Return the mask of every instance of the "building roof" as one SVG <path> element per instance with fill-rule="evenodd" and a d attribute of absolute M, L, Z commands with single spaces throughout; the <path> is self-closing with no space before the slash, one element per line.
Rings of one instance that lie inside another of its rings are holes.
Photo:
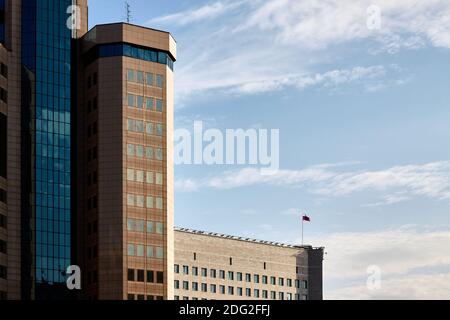
<path fill-rule="evenodd" d="M 239 241 L 243 241 L 251 243 L 281 247 L 285 248 L 300 249 L 316 249 L 309 245 L 305 245 L 301 246 L 276 242 L 261 240 L 254 239 L 243 237 L 229 235 L 211 232 L 202 231 L 184 228 L 175 227 L 175 231 L 193 234 L 197 235 L 201 235 L 215 237 L 219 238 Z"/>

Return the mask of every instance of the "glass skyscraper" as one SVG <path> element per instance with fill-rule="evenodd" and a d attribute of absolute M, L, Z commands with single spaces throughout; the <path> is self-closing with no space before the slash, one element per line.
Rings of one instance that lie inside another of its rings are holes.
<path fill-rule="evenodd" d="M 22 166 L 25 173 L 22 177 L 22 276 L 22 297 L 33 297 L 37 299 L 51 298 L 64 292 L 66 279 L 65 270 L 71 263 L 71 85 L 71 31 L 67 26 L 67 8 L 72 4 L 72 0 L 22 0 L 22 106 Z"/>

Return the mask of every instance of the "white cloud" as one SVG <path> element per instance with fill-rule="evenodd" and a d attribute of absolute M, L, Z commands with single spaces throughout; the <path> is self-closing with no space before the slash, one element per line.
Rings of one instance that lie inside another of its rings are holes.
<path fill-rule="evenodd" d="M 152 24 L 159 23 L 177 25 L 183 26 L 189 24 L 203 21 L 207 20 L 211 20 L 223 15 L 236 8 L 242 4 L 239 2 L 219 1 L 213 3 L 202 6 L 198 8 L 167 15 L 155 18 L 147 22 L 147 24 Z"/>
<path fill-rule="evenodd" d="M 440 228 L 409 226 L 405 226 L 401 228 L 368 232 L 340 233 L 327 235 L 313 239 L 313 242 L 324 246 L 327 252 L 324 263 L 325 291 L 325 298 L 334 299 L 450 299 L 450 289 L 450 230 L 447 225 Z M 368 290 L 366 283 L 368 276 L 367 270 L 369 266 L 379 266 L 381 273 L 381 290 Z"/>
<path fill-rule="evenodd" d="M 150 24 L 166 28 L 170 26 L 179 41 L 179 58 L 176 71 L 176 101 L 178 107 L 196 95 L 212 90 L 229 90 L 243 94 L 253 94 L 289 88 L 303 89 L 316 85 L 324 85 L 329 82 L 334 85 L 353 83 L 358 79 L 348 82 L 353 72 L 358 72 L 357 66 L 332 66 L 335 61 L 345 61 L 346 57 L 352 60 L 357 56 L 384 53 L 395 53 L 400 50 L 415 49 L 431 46 L 450 48 L 450 2 L 439 0 L 418 1 L 414 0 L 379 0 L 374 3 L 381 9 L 381 30 L 371 30 L 367 28 L 367 8 L 375 2 L 368 0 L 334 0 L 328 1 L 306 0 L 253 0 L 214 1 L 203 6 L 151 20 Z M 367 91 L 378 91 L 390 86 L 404 84 L 406 76 L 391 71 L 380 75 L 377 80 L 364 86 Z M 347 81 L 335 82 L 333 77 L 342 77 Z M 366 75 L 359 78 L 362 83 L 371 78 Z M 365 41 L 363 46 L 358 45 Z M 189 23 L 189 28 L 184 27 Z"/>
<path fill-rule="evenodd" d="M 246 168 L 235 171 L 227 171 L 221 174 L 201 179 L 181 179 L 176 182 L 176 186 L 179 191 L 187 191 L 198 190 L 202 188 L 208 188 L 224 190 L 260 185 L 291 187 L 302 187 L 315 194 L 323 196 L 343 196 L 362 191 L 369 191 L 384 194 L 383 204 L 393 204 L 415 197 L 426 197 L 439 200 L 450 199 L 450 161 L 442 161 L 416 165 L 397 166 L 382 170 L 368 170 L 348 171 L 343 170 L 343 164 L 332 165 L 328 164 L 312 166 L 301 170 L 279 170 L 272 175 L 262 175 L 258 168 Z"/>

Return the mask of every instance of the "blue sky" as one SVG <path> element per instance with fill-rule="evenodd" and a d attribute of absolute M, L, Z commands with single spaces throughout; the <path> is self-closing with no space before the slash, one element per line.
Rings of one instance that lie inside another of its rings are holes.
<path fill-rule="evenodd" d="M 280 129 L 280 172 L 265 178 L 254 168 L 243 166 L 180 165 L 175 168 L 176 192 L 175 206 L 176 224 L 184 227 L 298 244 L 300 237 L 300 212 L 307 212 L 313 221 L 305 229 L 305 242 L 326 247 L 325 274 L 325 297 L 334 299 L 421 298 L 450 298 L 450 128 L 448 124 L 450 117 L 450 2 L 443 0 L 418 1 L 412 0 L 387 1 L 345 0 L 324 2 L 313 0 L 258 0 L 166 1 L 130 0 L 133 23 L 170 31 L 178 42 L 178 60 L 175 66 L 175 85 L 176 95 L 175 120 L 177 128 L 192 129 L 194 120 L 203 120 L 206 126 L 222 129 L 251 128 Z M 122 21 L 126 18 L 123 1 L 90 0 L 90 24 Z M 379 266 L 383 283 L 379 290 L 369 290 L 366 285 L 370 265 Z M 376 4 L 381 12 L 381 27 L 374 30 L 367 27 L 367 7 Z"/>

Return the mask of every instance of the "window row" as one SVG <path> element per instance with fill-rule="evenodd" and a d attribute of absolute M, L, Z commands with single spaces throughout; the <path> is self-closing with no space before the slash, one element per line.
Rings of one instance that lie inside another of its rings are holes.
<path fill-rule="evenodd" d="M 149 160 L 153 160 L 155 159 L 159 161 L 163 161 L 163 152 L 162 148 L 156 148 L 148 146 L 139 145 L 131 144 L 127 144 L 127 155 L 130 156 L 134 156 L 138 158 L 144 158 L 144 157 Z"/>
<path fill-rule="evenodd" d="M 127 81 L 141 84 L 145 84 L 148 86 L 155 86 L 159 88 L 163 88 L 163 85 L 164 79 L 163 75 L 144 72 L 138 70 L 128 69 L 127 72 Z"/>
<path fill-rule="evenodd" d="M 128 107 L 143 109 L 144 107 L 144 101 L 145 103 L 145 109 L 148 110 L 160 112 L 163 112 L 164 106 L 163 100 L 161 99 L 156 98 L 152 97 L 145 97 L 140 95 L 128 94 L 127 97 L 127 103 Z"/>
<path fill-rule="evenodd" d="M 163 300 L 163 296 L 158 296 L 148 295 L 146 296 L 142 294 L 128 294 L 127 297 L 128 300 Z M 144 298 L 147 297 L 146 299 Z"/>
<path fill-rule="evenodd" d="M 224 295 L 233 295 L 242 296 L 251 297 L 258 298 L 269 299 L 269 291 L 265 290 L 246 288 L 221 285 L 209 284 L 209 292 L 214 294 L 218 293 Z M 307 300 L 307 295 L 303 295 L 290 293 L 278 292 L 274 291 L 270 291 L 270 299 L 274 300 L 278 299 L 279 300 Z M 196 282 L 191 282 L 191 291 L 196 292 L 200 291 L 204 293 L 208 293 L 208 284 L 204 283 L 200 284 Z M 178 290 L 181 289 L 188 291 L 190 290 L 189 283 L 188 281 L 183 281 L 180 288 L 180 281 L 175 279 L 174 284 L 174 288 Z"/>
<path fill-rule="evenodd" d="M 136 207 L 141 208 L 154 209 L 163 210 L 164 204 L 163 198 L 159 197 L 147 196 L 131 194 L 127 194 L 127 205 L 130 207 Z"/>
<path fill-rule="evenodd" d="M 127 230 L 131 232 L 139 232 L 143 233 L 145 232 L 149 233 L 164 234 L 164 224 L 160 222 L 147 221 L 143 220 L 133 219 L 129 218 L 128 220 L 127 218 Z"/>
<path fill-rule="evenodd" d="M 152 283 L 163 284 L 164 280 L 164 276 L 163 272 L 159 271 L 157 271 L 147 270 L 145 273 L 145 270 L 137 269 L 128 269 L 127 275 L 127 279 L 128 281 L 137 282 L 143 282 Z"/>
<path fill-rule="evenodd" d="M 269 277 L 265 275 L 252 274 L 248 273 L 244 274 L 240 272 L 237 272 L 221 270 L 217 271 L 216 269 L 209 269 L 209 277 L 214 279 L 216 278 L 224 280 L 237 281 L 242 282 L 245 278 L 245 282 L 252 282 L 257 284 L 261 283 L 267 285 L 270 283 L 270 285 L 274 285 L 292 287 L 294 283 L 292 279 L 286 279 L 281 277 L 277 278 L 273 276 Z M 174 270 L 175 274 L 189 275 L 189 266 L 183 266 L 181 271 L 179 265 L 175 265 Z M 295 288 L 307 289 L 307 280 L 301 280 L 296 279 L 295 281 Z M 201 277 L 208 277 L 208 268 L 201 268 L 200 273 Z M 199 267 L 192 267 L 192 276 L 199 276 Z"/>
<path fill-rule="evenodd" d="M 163 174 L 158 172 L 145 171 L 141 170 L 133 169 L 127 169 L 127 180 L 130 181 L 140 182 L 142 183 L 162 185 L 163 183 Z"/>
<path fill-rule="evenodd" d="M 129 119 L 127 119 L 127 130 L 133 132 L 140 133 L 144 133 L 144 132 L 149 135 L 152 135 L 163 136 L 164 128 L 163 124 L 150 122 L 145 122 L 141 120 Z"/>
<path fill-rule="evenodd" d="M 140 244 L 129 243 L 127 247 L 127 254 L 128 256 L 153 258 L 159 259 L 163 259 L 164 257 L 164 249 L 161 247 L 147 246 Z"/>

